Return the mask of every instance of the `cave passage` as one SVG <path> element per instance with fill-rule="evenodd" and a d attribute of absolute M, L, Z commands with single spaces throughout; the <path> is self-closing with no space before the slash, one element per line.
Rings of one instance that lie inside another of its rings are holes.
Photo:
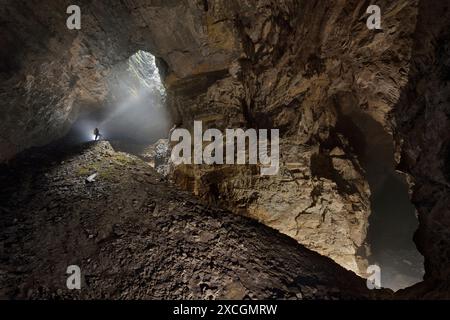
<path fill-rule="evenodd" d="M 106 104 L 96 111 L 82 112 L 78 119 L 72 128 L 68 136 L 71 141 L 80 143 L 94 140 L 93 130 L 98 127 L 103 138 L 112 142 L 119 143 L 122 149 L 131 153 L 138 153 L 141 148 L 155 143 L 160 139 L 166 138 L 171 124 L 170 116 L 165 105 L 165 99 L 166 95 L 155 60 L 154 56 L 144 51 L 138 51 L 127 60 L 113 67 L 108 78 L 108 84 L 110 88 L 110 92 L 106 100 Z"/>
<path fill-rule="evenodd" d="M 423 258 L 417 250 L 412 239 L 414 233 L 418 226 L 414 206 L 410 203 L 406 184 L 402 177 L 398 174 L 393 172 L 388 172 L 378 189 L 373 192 L 371 199 L 372 214 L 369 220 L 369 224 L 368 240 L 370 244 L 372 253 L 368 260 L 372 264 L 378 264 L 381 268 L 381 283 L 386 287 L 396 290 L 408 287 L 418 282 L 422 281 L 422 277 L 424 273 L 423 266 Z"/>
<path fill-rule="evenodd" d="M 369 264 L 378 264 L 381 269 L 381 285 L 395 290 L 403 289 L 423 280 L 424 269 L 423 265 L 424 259 L 417 249 L 413 240 L 413 236 L 418 227 L 418 220 L 416 216 L 415 208 L 410 201 L 407 184 L 403 175 L 395 170 L 393 138 L 382 127 L 379 123 L 369 116 L 356 111 L 352 116 L 354 122 L 358 124 L 364 139 L 364 150 L 362 154 L 362 162 L 371 191 L 371 214 L 369 218 L 369 227 L 367 237 L 367 241 L 370 247 Z"/>

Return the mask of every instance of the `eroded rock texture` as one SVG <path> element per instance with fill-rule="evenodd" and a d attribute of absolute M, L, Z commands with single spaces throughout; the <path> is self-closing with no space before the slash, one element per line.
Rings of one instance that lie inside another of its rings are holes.
<path fill-rule="evenodd" d="M 382 31 L 368 31 L 366 24 L 368 1 L 338 1 L 262 0 L 258 1 L 192 0 L 96 2 L 79 1 L 83 14 L 81 31 L 68 31 L 65 26 L 67 1 L 2 1 L 0 9 L 1 23 L 0 38 L 2 122 L 0 133 L 1 160 L 5 160 L 27 147 L 47 142 L 64 133 L 82 108 L 93 109 L 104 105 L 109 93 L 108 78 L 114 75 L 114 67 L 138 50 L 146 50 L 156 55 L 168 92 L 168 105 L 177 123 L 189 128 L 194 120 L 203 120 L 204 127 L 279 128 L 281 133 L 281 166 L 279 174 L 273 177 L 260 177 L 258 168 L 249 166 L 177 167 L 171 176 L 179 185 L 194 192 L 209 202 L 225 205 L 236 212 L 253 217 L 359 273 L 364 273 L 368 248 L 365 242 L 370 206 L 370 192 L 383 180 L 383 168 L 401 163 L 400 169 L 409 172 L 411 182 L 416 179 L 413 198 L 419 212 L 421 225 L 417 241 L 426 259 L 428 278 L 448 280 L 449 261 L 448 230 L 448 32 L 448 7 L 445 2 L 420 0 L 376 1 L 382 11 Z M 375 156 L 381 161 L 380 174 L 372 180 L 367 177 L 368 159 Z"/>

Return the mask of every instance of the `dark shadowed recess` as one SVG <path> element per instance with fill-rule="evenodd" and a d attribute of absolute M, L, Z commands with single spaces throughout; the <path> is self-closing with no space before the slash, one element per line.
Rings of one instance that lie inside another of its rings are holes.
<path fill-rule="evenodd" d="M 370 250 L 368 258 L 369 264 L 378 264 L 381 268 L 381 286 L 396 290 L 408 287 L 421 281 L 424 273 L 423 262 L 423 256 L 419 253 L 413 240 L 414 234 L 418 227 L 418 221 L 415 208 L 411 203 L 406 182 L 404 176 L 395 170 L 393 139 L 378 122 L 368 115 L 363 113 L 352 107 L 352 103 L 345 103 L 347 99 L 342 99 L 343 103 L 337 129 L 347 136 L 359 157 L 366 174 L 371 193 L 371 214 L 369 218 L 369 225 L 367 239 Z"/>

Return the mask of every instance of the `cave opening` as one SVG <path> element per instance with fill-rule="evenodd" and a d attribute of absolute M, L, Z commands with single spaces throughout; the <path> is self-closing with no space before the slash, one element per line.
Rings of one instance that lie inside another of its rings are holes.
<path fill-rule="evenodd" d="M 418 227 L 418 220 L 416 214 L 416 210 L 409 197 L 409 188 L 404 174 L 396 170 L 393 138 L 382 125 L 369 115 L 352 107 L 353 103 L 344 99 L 340 109 L 341 114 L 339 127 L 349 139 L 358 156 L 365 171 L 366 178 L 369 184 L 371 194 L 370 198 L 371 212 L 366 241 L 369 247 L 367 258 L 369 265 L 379 265 L 381 270 L 381 285 L 396 291 L 410 286 L 423 280 L 424 270 L 424 259 L 417 249 L 413 239 L 414 234 Z"/>
<path fill-rule="evenodd" d="M 410 199 L 406 177 L 403 173 L 396 171 L 395 166 L 393 138 L 382 127 L 381 125 L 369 116 L 364 122 L 369 133 L 366 137 L 366 147 L 363 158 L 363 163 L 371 191 L 371 208 L 372 212 L 369 218 L 369 226 L 367 238 L 371 251 L 369 258 L 369 263 L 381 266 L 381 283 L 394 290 L 403 289 L 423 280 L 424 268 L 424 257 L 419 253 L 413 240 L 414 234 L 418 227 L 418 221 L 415 208 Z"/>
<path fill-rule="evenodd" d="M 81 112 L 77 120 L 73 125 L 67 137 L 71 142 L 80 143 L 95 140 L 93 130 L 98 127 L 102 138 L 109 141 L 117 149 L 138 155 L 148 146 L 156 143 L 161 139 L 166 139 L 172 123 L 170 115 L 166 106 L 166 93 L 155 58 L 151 53 L 144 51 L 138 51 L 126 60 L 115 65 L 111 70 L 106 80 L 108 91 L 104 104 L 96 106 L 80 106 Z"/>

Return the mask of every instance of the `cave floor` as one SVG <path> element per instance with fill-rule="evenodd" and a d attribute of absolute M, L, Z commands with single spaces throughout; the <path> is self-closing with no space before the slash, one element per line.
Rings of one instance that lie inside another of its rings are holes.
<path fill-rule="evenodd" d="M 39 148 L 23 153 L 15 162 L 0 170 L 0 298 L 15 299 L 39 299 L 43 298 L 68 299 L 266 299 L 362 299 L 379 297 L 385 290 L 368 291 L 365 280 L 344 269 L 329 259 L 307 249 L 288 237 L 255 221 L 216 208 L 204 206 L 190 194 L 179 190 L 160 176 L 145 162 L 133 156 L 115 151 L 108 142 L 95 142 L 64 149 L 53 146 Z M 82 277 L 81 290 L 69 290 L 66 286 L 68 265 L 80 266 Z M 85 178 L 97 172 L 96 182 L 88 183 Z"/>

